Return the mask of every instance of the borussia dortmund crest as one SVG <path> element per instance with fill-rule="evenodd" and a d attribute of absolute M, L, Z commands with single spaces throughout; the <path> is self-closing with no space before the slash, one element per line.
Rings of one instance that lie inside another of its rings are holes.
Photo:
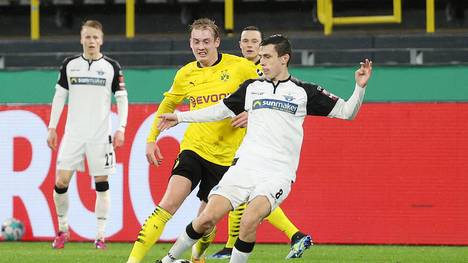
<path fill-rule="evenodd" d="M 229 80 L 230 77 L 228 72 L 227 70 L 223 70 L 222 72 L 221 70 L 221 75 L 220 79 L 223 81 L 225 81 L 225 82 Z"/>

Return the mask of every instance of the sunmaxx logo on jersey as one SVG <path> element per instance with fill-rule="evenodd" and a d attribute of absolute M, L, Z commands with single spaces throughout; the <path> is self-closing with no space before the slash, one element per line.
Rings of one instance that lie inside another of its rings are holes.
<path fill-rule="evenodd" d="M 254 100 L 252 106 L 253 110 L 265 108 L 269 108 L 271 109 L 283 111 L 288 113 L 295 114 L 298 108 L 298 105 L 296 104 L 284 101 L 271 99 L 257 99 L 259 100 Z"/>
<path fill-rule="evenodd" d="M 73 85 L 90 85 L 105 86 L 106 82 L 106 79 L 104 78 L 83 77 L 82 77 L 70 77 L 70 83 Z"/>

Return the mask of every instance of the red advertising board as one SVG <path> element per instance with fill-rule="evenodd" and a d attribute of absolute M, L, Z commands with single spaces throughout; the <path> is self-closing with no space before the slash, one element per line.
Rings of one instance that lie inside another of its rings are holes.
<path fill-rule="evenodd" d="M 296 182 L 289 197 L 282 206 L 288 216 L 303 232 L 311 233 L 317 243 L 404 244 L 451 244 L 468 245 L 468 180 L 464 179 L 468 172 L 468 103 L 391 103 L 387 104 L 365 104 L 354 122 L 308 116 L 304 124 L 305 134 L 301 160 Z M 0 220 L 13 216 L 25 222 L 27 230 L 24 240 L 52 240 L 57 223 L 52 196 L 55 169 L 56 153 L 47 148 L 46 139 L 50 106 L 0 106 Z M 117 151 L 118 172 L 111 177 L 112 206 L 111 221 L 107 229 L 109 241 L 130 241 L 135 239 L 140 226 L 162 196 L 184 129 L 183 125 L 160 137 L 159 144 L 165 159 L 161 168 L 149 168 L 144 155 L 145 140 L 155 109 L 153 105 L 130 105 L 125 146 Z M 69 221 L 73 240 L 93 239 L 95 231 L 94 206 L 95 196 L 92 179 L 85 173 L 78 173 L 69 188 L 70 200 Z M 162 238 L 169 241 L 175 238 L 195 214 L 198 201 L 192 195 L 169 224 Z M 265 222 L 258 231 L 258 242 L 289 242 L 284 235 Z M 223 221 L 219 226 L 217 241 L 226 241 L 226 225 Z M 63 130 L 63 118 L 59 130 Z"/>

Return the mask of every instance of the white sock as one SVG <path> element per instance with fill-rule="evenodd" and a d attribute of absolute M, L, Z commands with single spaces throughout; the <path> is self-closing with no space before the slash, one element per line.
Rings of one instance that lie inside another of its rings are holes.
<path fill-rule="evenodd" d="M 232 253 L 229 263 L 246 263 L 248 259 L 249 255 L 250 257 L 251 252 L 248 253 L 242 252 L 238 250 L 234 247 Z"/>
<path fill-rule="evenodd" d="M 106 191 L 99 192 L 101 191 L 96 191 L 95 213 L 97 220 L 97 231 L 96 240 L 100 239 L 104 240 L 105 236 L 105 230 L 107 222 L 108 216 L 109 218 L 110 202 L 110 190 L 106 190 Z"/>
<path fill-rule="evenodd" d="M 63 193 L 59 195 L 54 189 L 53 194 L 53 196 L 56 209 L 56 214 L 57 212 L 59 231 L 62 232 L 68 232 L 68 223 L 67 216 L 69 204 L 68 192 Z"/>
<path fill-rule="evenodd" d="M 197 241 L 196 239 L 191 239 L 186 232 L 185 230 L 178 238 L 171 248 L 166 256 L 162 259 L 162 263 L 171 263 L 177 259 L 187 250 L 194 245 Z"/>

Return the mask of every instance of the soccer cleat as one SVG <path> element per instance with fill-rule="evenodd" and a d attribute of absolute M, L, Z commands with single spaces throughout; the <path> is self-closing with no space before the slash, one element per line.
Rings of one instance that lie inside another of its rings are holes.
<path fill-rule="evenodd" d="M 211 255 L 207 258 L 212 259 L 229 259 L 231 256 L 233 248 L 229 248 L 225 247 L 224 248 L 214 254 Z"/>
<path fill-rule="evenodd" d="M 301 258 L 306 249 L 308 249 L 313 243 L 312 244 L 312 239 L 310 235 L 307 235 L 303 237 L 291 244 L 291 249 L 287 256 L 286 255 L 286 259 L 297 258 Z"/>
<path fill-rule="evenodd" d="M 94 241 L 94 245 L 96 249 L 105 250 L 107 249 L 107 247 L 103 239 L 99 239 Z"/>
<path fill-rule="evenodd" d="M 69 236 L 68 232 L 65 232 L 59 231 L 52 244 L 52 247 L 55 249 L 60 249 L 64 248 L 64 244 L 68 241 L 69 237 Z"/>

